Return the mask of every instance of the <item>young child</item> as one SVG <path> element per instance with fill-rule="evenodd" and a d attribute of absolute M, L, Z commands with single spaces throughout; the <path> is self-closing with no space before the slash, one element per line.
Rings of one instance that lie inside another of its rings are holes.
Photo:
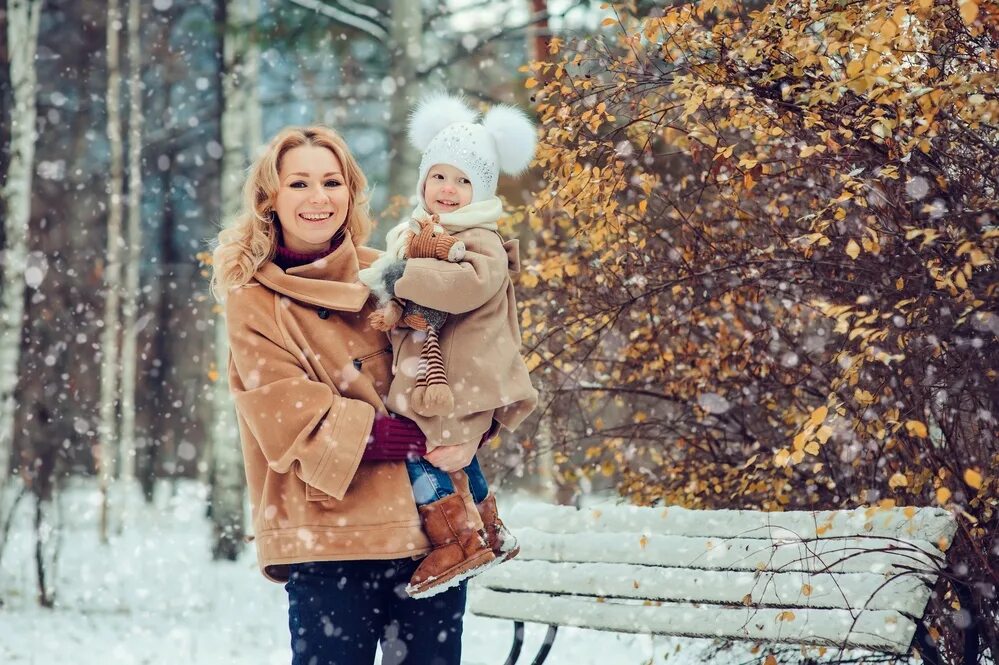
<path fill-rule="evenodd" d="M 519 270 L 519 247 L 516 240 L 504 242 L 496 228 L 503 211 L 496 192 L 499 171 L 515 175 L 527 167 L 535 150 L 535 129 L 523 113 L 511 106 L 494 106 L 482 119 L 459 98 L 439 95 L 425 99 L 414 111 L 409 126 L 410 140 L 422 153 L 417 190 L 419 202 L 412 215 L 387 233 L 387 252 L 359 275 L 383 305 L 372 317 L 373 326 L 389 331 L 394 350 L 393 377 L 386 407 L 415 421 L 427 437 L 427 449 L 482 441 L 494 435 L 500 425 L 512 431 L 534 410 L 538 399 L 520 351 L 521 338 L 511 273 Z M 463 472 L 448 474 L 422 458 L 407 463 L 420 515 L 433 548 L 411 578 L 406 592 L 417 598 L 433 595 L 495 564 L 517 556 L 519 547 L 498 516 L 495 502 L 475 458 Z M 454 482 L 464 483 L 466 475 L 474 505 L 469 505 L 455 489 Z"/>

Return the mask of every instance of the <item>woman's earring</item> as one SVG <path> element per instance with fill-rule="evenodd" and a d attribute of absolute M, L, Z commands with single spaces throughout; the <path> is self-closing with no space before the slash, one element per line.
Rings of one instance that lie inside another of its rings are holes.
<path fill-rule="evenodd" d="M 276 211 L 272 210 L 270 210 L 268 215 L 268 219 L 269 223 L 274 224 L 278 223 L 277 222 L 277 218 Z"/>

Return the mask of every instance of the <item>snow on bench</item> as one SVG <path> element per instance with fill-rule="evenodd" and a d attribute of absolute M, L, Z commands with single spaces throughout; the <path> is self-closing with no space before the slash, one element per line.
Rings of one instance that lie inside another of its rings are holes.
<path fill-rule="evenodd" d="M 734 510 L 694 510 L 616 505 L 585 509 L 539 504 L 514 505 L 504 519 L 521 541 L 521 556 L 475 578 L 469 586 L 470 610 L 477 615 L 515 620 L 515 643 L 506 664 L 511 665 L 519 658 L 525 621 L 549 624 L 549 633 L 535 663 L 541 665 L 560 625 L 622 632 L 736 639 L 864 649 L 899 654 L 907 654 L 957 525 L 949 512 L 936 508 L 866 508 L 857 510 L 777 513 Z"/>

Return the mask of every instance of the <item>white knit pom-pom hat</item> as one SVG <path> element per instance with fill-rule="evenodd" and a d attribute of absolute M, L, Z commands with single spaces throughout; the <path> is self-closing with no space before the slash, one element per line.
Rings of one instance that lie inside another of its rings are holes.
<path fill-rule="evenodd" d="M 417 106 L 410 117 L 409 136 L 412 145 L 422 152 L 417 189 L 418 198 L 422 201 L 425 180 L 430 169 L 436 164 L 448 164 L 464 172 L 472 183 L 473 203 L 495 197 L 499 172 L 514 175 L 526 169 L 534 155 L 536 143 L 536 134 L 534 126 L 524 113 L 515 107 L 506 105 L 496 105 L 486 113 L 481 123 L 476 122 L 478 114 L 468 106 L 462 98 L 441 93 L 425 97 Z"/>

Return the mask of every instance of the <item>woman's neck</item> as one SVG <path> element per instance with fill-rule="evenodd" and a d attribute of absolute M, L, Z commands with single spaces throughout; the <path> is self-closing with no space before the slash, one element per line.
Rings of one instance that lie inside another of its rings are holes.
<path fill-rule="evenodd" d="M 328 248 L 314 252 L 299 252 L 286 247 L 281 237 L 273 261 L 283 270 L 309 264 L 334 252 L 342 243 L 346 234 L 346 224 L 332 237 Z"/>

